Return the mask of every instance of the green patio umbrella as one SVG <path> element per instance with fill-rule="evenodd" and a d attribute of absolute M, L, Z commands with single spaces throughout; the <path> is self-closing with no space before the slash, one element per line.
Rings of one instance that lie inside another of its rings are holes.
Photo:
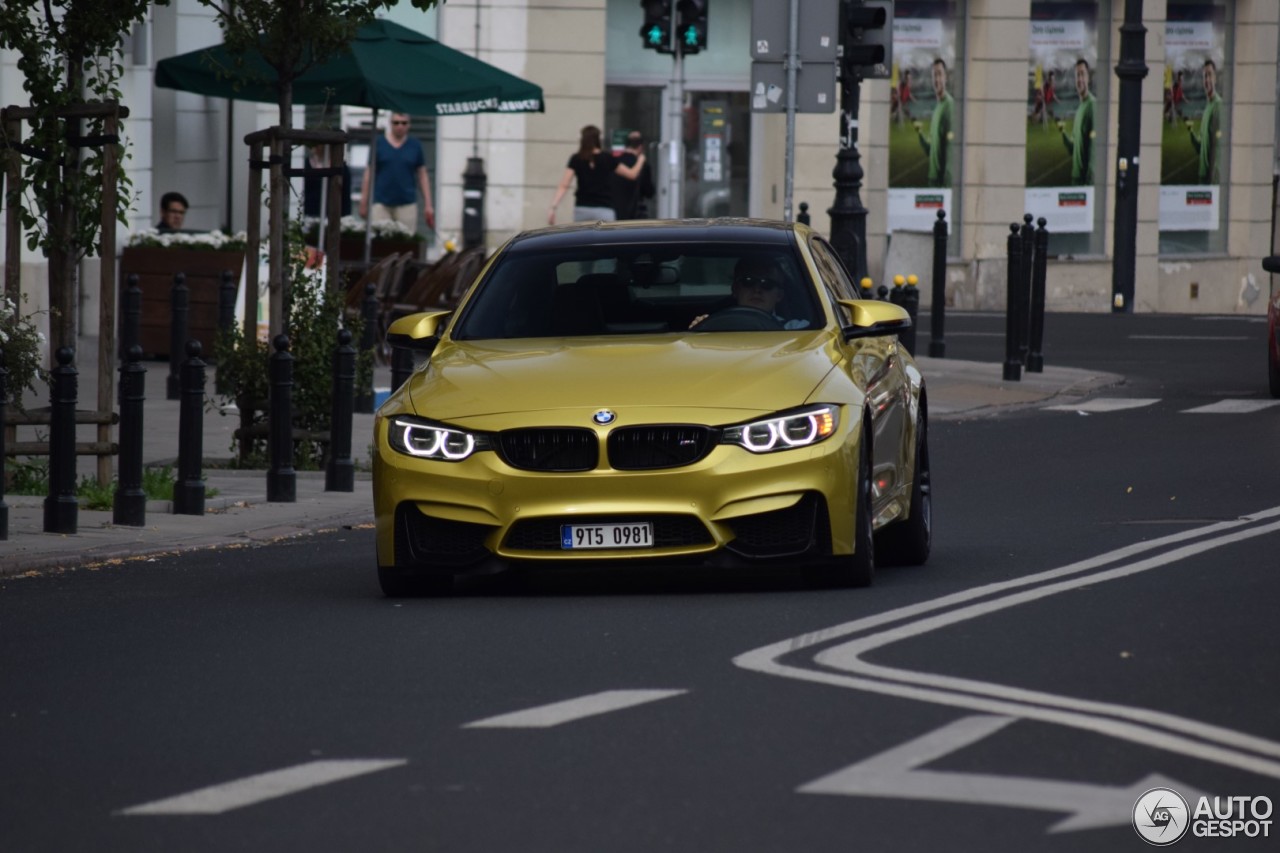
<path fill-rule="evenodd" d="M 467 115 L 483 112 L 542 112 L 544 107 L 541 87 L 391 21 L 378 19 L 361 26 L 349 49 L 304 72 L 293 84 L 293 103 L 303 105 L 335 104 L 379 108 L 421 116 Z M 245 53 L 242 63 L 222 44 L 162 60 L 156 65 L 156 86 L 223 98 L 272 103 L 279 102 L 275 71 L 256 53 Z"/>

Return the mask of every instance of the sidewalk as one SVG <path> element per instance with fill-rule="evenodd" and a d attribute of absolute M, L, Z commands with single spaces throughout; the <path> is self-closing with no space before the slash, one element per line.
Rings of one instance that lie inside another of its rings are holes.
<path fill-rule="evenodd" d="M 9 539 L 0 543 L 0 576 L 52 568 L 97 564 L 219 546 L 248 546 L 324 530 L 370 525 L 373 521 L 371 483 L 367 472 L 357 471 L 354 492 L 324 492 L 324 472 L 298 472 L 295 503 L 266 502 L 266 472 L 204 467 L 207 499 L 204 516 L 173 515 L 170 502 L 148 502 L 144 527 L 114 526 L 111 512 L 79 509 L 76 535 L 43 533 L 43 496 L 4 496 L 9 518 Z M 1104 387 L 1124 381 L 1120 375 L 1049 366 L 1040 374 L 1024 373 L 1021 382 L 1002 381 L 1002 364 L 921 357 L 916 358 L 928 385 L 930 417 L 936 421 L 985 416 L 1004 408 L 1038 404 L 1050 398 L 1082 398 Z M 146 383 L 144 465 L 166 464 L 177 468 L 179 402 L 166 399 L 167 362 L 145 362 L 148 371 Z M 203 447 L 205 460 L 230 459 L 231 437 L 239 418 L 205 411 Z M 85 339 L 80 349 L 90 355 L 76 363 L 80 372 L 79 408 L 93 408 L 96 400 L 96 340 Z M 353 456 L 358 468 L 369 468 L 373 415 L 356 414 L 353 427 Z M 391 382 L 388 368 L 376 369 L 374 388 L 387 388 Z M 78 464 L 81 476 L 94 472 L 94 458 L 85 456 Z M 91 440 L 88 427 L 82 427 L 78 440 Z M 209 370 L 208 390 L 214 389 L 214 370 Z"/>

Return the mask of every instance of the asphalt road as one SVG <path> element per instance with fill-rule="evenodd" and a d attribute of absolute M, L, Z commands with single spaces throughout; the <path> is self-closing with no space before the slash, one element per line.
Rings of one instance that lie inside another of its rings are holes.
<path fill-rule="evenodd" d="M 1129 381 L 1066 411 L 1040 408 L 934 424 L 935 551 L 927 567 L 883 570 L 870 590 L 813 590 L 782 570 L 730 577 L 720 574 L 550 572 L 469 582 L 452 599 L 389 601 L 377 595 L 371 529 L 348 530 L 261 548 L 203 553 L 0 581 L 0 848 L 9 851 L 445 850 L 454 851 L 972 851 L 1145 850 L 1130 820 L 1135 798 L 1151 787 L 1170 787 L 1195 805 L 1198 794 L 1280 798 L 1280 643 L 1273 625 L 1280 546 L 1280 406 L 1266 406 L 1261 324 L 1257 320 L 1053 315 L 1046 340 L 1051 363 L 1117 370 Z M 998 361 L 1002 317 L 949 316 L 948 356 Z M 1276 849 L 1269 839 L 1184 837 L 1178 850 Z"/>

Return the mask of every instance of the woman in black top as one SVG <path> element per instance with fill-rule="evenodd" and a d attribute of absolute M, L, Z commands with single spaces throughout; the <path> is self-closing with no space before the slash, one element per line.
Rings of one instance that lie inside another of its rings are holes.
<path fill-rule="evenodd" d="M 558 205 L 576 177 L 574 221 L 614 221 L 616 216 L 612 203 L 610 176 L 615 173 L 629 180 L 637 180 L 646 158 L 642 152 L 633 166 L 626 166 L 611 154 L 602 150 L 601 131 L 597 126 L 589 125 L 582 129 L 579 149 L 570 157 L 549 211 L 548 223 L 554 224 Z"/>

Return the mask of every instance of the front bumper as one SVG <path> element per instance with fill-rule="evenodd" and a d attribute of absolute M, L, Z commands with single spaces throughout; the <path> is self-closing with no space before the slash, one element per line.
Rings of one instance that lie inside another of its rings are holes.
<path fill-rule="evenodd" d="M 689 560 L 712 563 L 729 556 L 754 559 L 852 553 L 855 490 L 860 420 L 843 416 L 836 434 L 815 446 L 757 455 L 737 446 L 719 445 L 699 461 L 683 467 L 627 472 L 610 468 L 604 453 L 596 469 L 579 472 L 536 472 L 510 467 L 495 452 L 479 452 L 460 462 L 425 460 L 395 452 L 387 443 L 387 419 L 379 416 L 375 421 L 374 497 L 379 565 L 439 568 L 462 572 L 491 561 L 614 561 Z M 650 521 L 654 526 L 654 547 L 566 550 L 560 548 L 560 524 Z M 600 447 L 606 446 L 607 429 L 600 428 Z"/>

